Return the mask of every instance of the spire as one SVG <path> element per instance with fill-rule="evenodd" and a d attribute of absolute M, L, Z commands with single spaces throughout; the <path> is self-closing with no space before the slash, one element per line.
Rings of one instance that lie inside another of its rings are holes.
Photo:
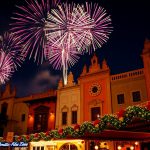
<path fill-rule="evenodd" d="M 95 56 L 95 52 L 91 60 L 92 67 L 93 66 L 97 66 L 98 62 L 98 59 L 96 55 Z"/>
<path fill-rule="evenodd" d="M 3 99 L 5 96 L 5 98 L 9 97 L 14 96 L 11 90 L 11 86 L 9 81 L 6 85 L 4 92 L 2 94 Z"/>
<path fill-rule="evenodd" d="M 102 69 L 109 69 L 109 67 L 108 67 L 106 59 L 104 59 L 102 63 Z"/>
<path fill-rule="evenodd" d="M 63 83 L 61 78 L 58 84 L 58 89 L 62 88 L 63 87 Z"/>
<path fill-rule="evenodd" d="M 95 54 L 94 52 L 94 55 L 91 60 L 91 65 L 89 69 L 89 73 L 96 72 L 100 70 L 100 66 L 98 62 L 98 58 Z"/>
<path fill-rule="evenodd" d="M 71 71 L 68 76 L 68 81 L 67 86 L 70 86 L 74 84 L 74 77 Z"/>
<path fill-rule="evenodd" d="M 150 40 L 148 39 L 146 39 L 144 43 L 143 55 L 144 53 L 148 53 L 149 52 L 150 54 Z"/>

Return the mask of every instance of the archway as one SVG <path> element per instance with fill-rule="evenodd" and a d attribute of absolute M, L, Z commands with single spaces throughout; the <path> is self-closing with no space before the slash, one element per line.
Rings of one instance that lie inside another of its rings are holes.
<path fill-rule="evenodd" d="M 70 143 L 66 143 L 62 145 L 59 150 L 78 150 L 77 146 L 74 144 Z"/>

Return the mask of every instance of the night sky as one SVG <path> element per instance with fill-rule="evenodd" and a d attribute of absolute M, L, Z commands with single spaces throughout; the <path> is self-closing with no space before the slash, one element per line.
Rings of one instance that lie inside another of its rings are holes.
<path fill-rule="evenodd" d="M 91 2 L 98 2 L 100 6 L 104 7 L 107 11 L 107 13 L 111 15 L 113 28 L 113 32 L 110 36 L 110 38 L 106 44 L 104 44 L 102 48 L 97 50 L 96 54 L 99 58 L 100 63 L 105 57 L 111 70 L 111 74 L 115 74 L 141 68 L 143 67 L 141 56 L 142 51 L 145 38 L 150 38 L 150 13 L 149 4 L 148 0 L 105 0 L 93 1 Z M 50 88 L 57 88 L 57 83 L 61 75 L 61 72 L 53 70 L 51 66 L 49 66 L 47 62 L 41 65 L 37 65 L 32 59 L 30 60 L 27 59 L 24 63 L 21 68 L 18 68 L 18 71 L 15 72 L 11 79 L 12 85 L 17 87 L 17 96 L 24 96 L 28 95 L 32 93 L 42 92 Z M 0 34 L 1 34 L 9 29 L 10 18 L 15 10 L 15 4 L 19 5 L 24 3 L 24 0 L 2 0 L 0 7 Z M 75 66 L 71 68 L 76 80 L 82 71 L 83 65 L 86 63 L 89 67 L 90 63 L 90 58 L 93 56 L 88 54 L 81 57 L 79 61 Z M 83 2 L 80 0 L 76 0 L 79 4 Z"/>

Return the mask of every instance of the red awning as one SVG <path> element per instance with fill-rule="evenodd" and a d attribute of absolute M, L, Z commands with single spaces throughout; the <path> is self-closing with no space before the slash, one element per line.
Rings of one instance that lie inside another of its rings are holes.
<path fill-rule="evenodd" d="M 100 133 L 98 134 L 86 134 L 86 136 L 82 137 L 82 139 L 91 140 L 106 140 L 121 141 L 150 141 L 150 133 L 146 132 L 137 132 L 127 131 L 111 130 L 105 130 Z"/>

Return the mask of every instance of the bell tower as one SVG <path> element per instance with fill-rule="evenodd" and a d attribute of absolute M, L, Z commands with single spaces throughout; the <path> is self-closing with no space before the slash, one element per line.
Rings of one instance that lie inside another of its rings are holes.
<path fill-rule="evenodd" d="M 144 43 L 144 48 L 142 54 L 143 61 L 144 67 L 144 71 L 146 83 L 147 92 L 148 98 L 149 101 L 150 99 L 150 40 L 146 39 Z"/>
<path fill-rule="evenodd" d="M 81 122 L 88 121 L 93 121 L 97 119 L 97 117 L 101 116 L 102 115 L 112 113 L 111 107 L 111 103 L 110 84 L 110 71 L 108 66 L 106 60 L 103 60 L 102 64 L 100 65 L 98 61 L 98 57 L 94 54 L 94 55 L 91 60 L 91 64 L 89 68 L 89 71 L 87 72 L 86 66 L 84 66 L 83 71 L 78 79 L 80 84 L 80 89 L 81 93 L 80 94 L 81 114 Z"/>

